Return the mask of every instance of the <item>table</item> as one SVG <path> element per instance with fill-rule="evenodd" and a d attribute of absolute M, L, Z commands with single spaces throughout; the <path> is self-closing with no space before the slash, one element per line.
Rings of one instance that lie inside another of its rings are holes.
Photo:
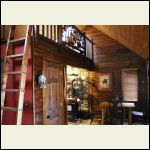
<path fill-rule="evenodd" d="M 133 103 L 129 102 L 122 102 L 122 107 L 124 108 L 128 108 L 128 124 L 131 125 L 132 123 L 132 108 L 136 107 L 134 106 L 136 105 L 132 102 Z M 101 125 L 104 125 L 105 123 L 105 118 L 106 110 L 109 106 L 109 102 L 100 102 L 100 103 L 99 107 L 100 106 L 102 110 L 102 118 Z M 121 103 L 119 103 L 118 106 L 119 108 L 121 105 Z M 112 106 L 111 104 L 110 106 Z"/>

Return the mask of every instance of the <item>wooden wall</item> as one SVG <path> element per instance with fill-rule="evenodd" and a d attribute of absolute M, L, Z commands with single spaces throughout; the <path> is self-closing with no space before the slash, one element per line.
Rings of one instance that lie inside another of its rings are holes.
<path fill-rule="evenodd" d="M 43 123 L 43 89 L 41 89 L 38 85 L 38 77 L 41 73 L 42 75 L 43 69 L 43 60 L 45 60 L 58 63 L 62 63 L 62 62 L 61 58 L 56 57 L 49 53 L 49 49 L 54 49 L 57 47 L 53 46 L 49 47 L 41 41 L 38 41 L 38 45 L 34 45 L 34 51 L 33 55 L 34 55 L 33 61 L 34 67 L 34 73 L 33 77 L 34 85 L 34 105 L 35 115 L 34 113 L 35 119 L 35 124 L 42 125 Z M 62 114 L 62 117 L 65 117 L 65 111 L 64 109 L 64 114 Z"/>
<path fill-rule="evenodd" d="M 142 57 L 146 60 L 148 57 L 149 59 L 149 26 L 147 25 L 93 25 L 93 27 L 94 27 L 100 31 L 101 31 L 107 35 L 115 40 L 116 40 L 121 43 L 127 47 L 135 53 Z M 86 27 L 88 25 L 77 25 L 78 28 L 83 31 Z"/>
<path fill-rule="evenodd" d="M 42 75 L 43 65 L 43 60 L 47 60 L 53 62 L 59 63 L 64 65 L 64 70 L 66 65 L 66 64 L 78 67 L 87 68 L 91 68 L 88 66 L 91 66 L 91 61 L 84 59 L 80 56 L 77 54 L 73 53 L 67 49 L 63 48 L 65 47 L 55 45 L 55 44 L 48 43 L 46 40 L 38 38 L 35 42 L 33 50 L 33 56 L 34 56 L 33 60 L 34 80 L 33 78 L 34 86 L 34 96 L 35 114 L 35 124 L 43 124 L 43 90 L 39 88 L 38 83 L 38 77 L 41 73 Z M 64 122 L 66 125 L 67 121 L 67 113 L 66 115 L 67 108 L 64 109 L 64 114 L 66 114 L 61 116 L 64 117 L 65 122 Z M 66 105 L 65 101 L 64 100 L 64 105 Z M 64 88 L 64 93 L 66 92 Z M 64 79 L 65 81 L 65 78 Z"/>
<path fill-rule="evenodd" d="M 149 59 L 149 26 L 147 25 L 113 25 L 96 25 L 98 26 L 93 26 L 96 28 L 112 38 L 116 40 L 124 45 L 130 49 L 135 53 L 137 54 L 146 60 L 148 57 Z"/>
<path fill-rule="evenodd" d="M 100 92 L 95 88 L 93 89 L 93 93 L 92 93 L 96 99 L 104 100 L 108 100 L 112 98 L 114 96 L 118 94 L 118 95 L 122 96 L 121 76 L 121 69 L 132 68 L 138 68 L 139 70 L 138 74 L 139 78 L 139 99 L 140 105 L 147 104 L 145 103 L 146 93 L 146 61 L 138 56 L 128 49 L 109 37 L 92 26 L 87 26 L 84 30 L 89 38 L 92 38 L 94 42 L 94 61 L 95 67 L 94 72 L 91 72 L 90 75 L 91 79 L 95 79 L 96 81 L 97 73 L 99 72 L 103 73 L 108 72 L 112 73 L 113 77 L 113 88 L 112 92 Z"/>

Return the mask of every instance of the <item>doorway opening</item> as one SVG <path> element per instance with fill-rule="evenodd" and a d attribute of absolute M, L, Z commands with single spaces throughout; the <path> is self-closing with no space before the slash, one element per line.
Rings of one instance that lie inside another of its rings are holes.
<path fill-rule="evenodd" d="M 67 102 L 67 114 L 68 124 L 84 124 L 90 117 L 90 110 L 89 87 L 90 89 L 89 85 L 88 80 L 89 82 L 89 71 L 85 69 L 75 67 L 67 65 Z"/>

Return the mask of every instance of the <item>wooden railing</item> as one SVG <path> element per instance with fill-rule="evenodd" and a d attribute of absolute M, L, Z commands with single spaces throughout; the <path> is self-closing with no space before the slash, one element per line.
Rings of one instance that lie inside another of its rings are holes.
<path fill-rule="evenodd" d="M 36 28 L 36 33 L 37 37 L 39 35 L 44 37 L 52 41 L 61 45 L 63 45 L 67 47 L 77 53 L 78 53 L 83 56 L 92 60 L 93 58 L 93 42 L 89 39 L 86 37 L 85 33 L 81 32 L 76 26 L 72 25 L 38 25 L 34 28 Z"/>

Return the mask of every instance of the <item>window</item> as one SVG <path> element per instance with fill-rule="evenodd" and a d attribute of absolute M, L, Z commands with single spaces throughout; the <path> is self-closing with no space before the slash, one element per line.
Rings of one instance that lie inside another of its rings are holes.
<path fill-rule="evenodd" d="M 137 101 L 138 99 L 138 70 L 136 69 L 131 69 L 127 70 L 122 70 L 122 84 L 123 96 L 123 100 L 126 101 Z"/>

